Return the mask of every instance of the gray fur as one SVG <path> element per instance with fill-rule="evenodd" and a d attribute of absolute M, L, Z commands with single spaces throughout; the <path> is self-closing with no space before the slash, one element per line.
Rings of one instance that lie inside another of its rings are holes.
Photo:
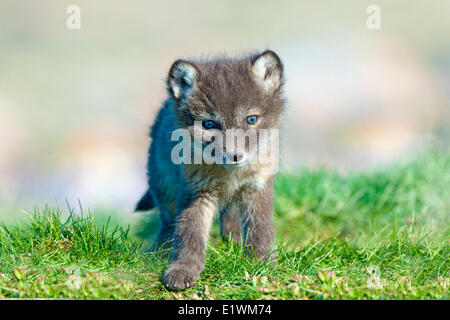
<path fill-rule="evenodd" d="M 154 206 L 159 209 L 161 217 L 161 229 L 155 242 L 152 246 L 152 250 L 173 246 L 171 262 L 163 277 L 163 283 L 168 289 L 181 290 L 194 285 L 204 267 L 205 254 L 209 232 L 215 212 L 219 212 L 222 237 L 238 241 L 244 239 L 247 251 L 259 257 L 269 257 L 274 233 L 272 218 L 272 176 L 262 176 L 260 167 L 248 165 L 241 168 L 231 168 L 216 164 L 187 164 L 175 165 L 171 160 L 171 152 L 177 141 L 171 142 L 171 133 L 178 128 L 191 128 L 194 121 L 201 121 L 208 117 L 220 120 L 221 129 L 238 128 L 246 130 L 249 126 L 242 117 L 256 108 L 261 120 L 256 127 L 268 129 L 279 127 L 279 120 L 285 104 L 281 93 L 283 82 L 281 61 L 273 51 L 266 51 L 262 53 L 234 59 L 226 57 L 214 60 L 198 61 L 177 60 L 171 67 L 167 81 L 169 97 L 160 111 L 151 129 L 152 142 L 149 151 L 148 167 L 149 189 L 139 203 L 136 209 L 147 210 Z"/>

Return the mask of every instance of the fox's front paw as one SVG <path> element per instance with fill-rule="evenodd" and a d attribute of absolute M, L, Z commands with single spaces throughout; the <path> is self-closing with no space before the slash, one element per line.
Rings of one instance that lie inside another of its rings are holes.
<path fill-rule="evenodd" d="M 165 272 L 163 278 L 163 283 L 167 289 L 174 290 L 184 290 L 191 287 L 195 285 L 196 281 L 199 279 L 199 275 L 190 270 L 188 266 L 182 266 L 184 267 L 176 266 L 170 266 Z"/>

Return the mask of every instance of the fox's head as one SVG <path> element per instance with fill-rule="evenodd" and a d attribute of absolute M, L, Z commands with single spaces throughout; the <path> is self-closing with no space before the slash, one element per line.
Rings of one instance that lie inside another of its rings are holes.
<path fill-rule="evenodd" d="M 258 152 L 258 147 L 269 141 L 262 142 L 258 133 L 272 129 L 278 129 L 280 122 L 280 117 L 284 108 L 284 100 L 282 96 L 283 76 L 283 67 L 280 59 L 274 51 L 268 51 L 238 59 L 222 58 L 216 60 L 198 61 L 176 60 L 171 67 L 167 80 L 168 92 L 173 101 L 179 128 L 183 128 L 189 130 L 195 142 L 201 142 L 203 156 L 206 147 L 215 141 L 210 154 L 216 161 L 222 159 L 225 166 L 234 167 L 241 167 L 254 162 Z M 256 133 L 257 139 L 251 136 Z"/>

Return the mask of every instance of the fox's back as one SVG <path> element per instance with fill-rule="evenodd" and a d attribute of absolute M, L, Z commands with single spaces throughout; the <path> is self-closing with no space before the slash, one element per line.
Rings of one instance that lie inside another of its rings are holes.
<path fill-rule="evenodd" d="M 175 164 L 171 160 L 171 153 L 174 146 L 177 142 L 171 141 L 172 132 L 177 129 L 176 120 L 173 108 L 173 103 L 168 99 L 159 111 L 156 119 L 151 129 L 150 135 L 152 140 L 149 152 L 148 171 L 150 190 L 153 195 L 156 204 L 164 209 L 172 216 L 175 212 L 175 206 L 177 194 L 178 193 L 182 178 L 180 166 Z"/>

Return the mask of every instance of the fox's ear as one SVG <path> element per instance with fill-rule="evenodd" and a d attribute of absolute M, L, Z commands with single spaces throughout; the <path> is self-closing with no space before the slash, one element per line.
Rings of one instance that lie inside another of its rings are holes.
<path fill-rule="evenodd" d="M 282 82 L 283 67 L 280 59 L 276 53 L 270 50 L 266 50 L 266 51 L 251 58 L 252 70 L 256 81 L 262 88 L 266 93 L 271 94 L 278 90 L 281 86 Z"/>
<path fill-rule="evenodd" d="M 196 66 L 192 63 L 184 60 L 178 60 L 173 63 L 170 69 L 167 82 L 168 86 L 169 93 L 177 100 L 178 100 L 189 95 L 196 86 L 196 84 L 199 78 L 200 72 Z"/>

